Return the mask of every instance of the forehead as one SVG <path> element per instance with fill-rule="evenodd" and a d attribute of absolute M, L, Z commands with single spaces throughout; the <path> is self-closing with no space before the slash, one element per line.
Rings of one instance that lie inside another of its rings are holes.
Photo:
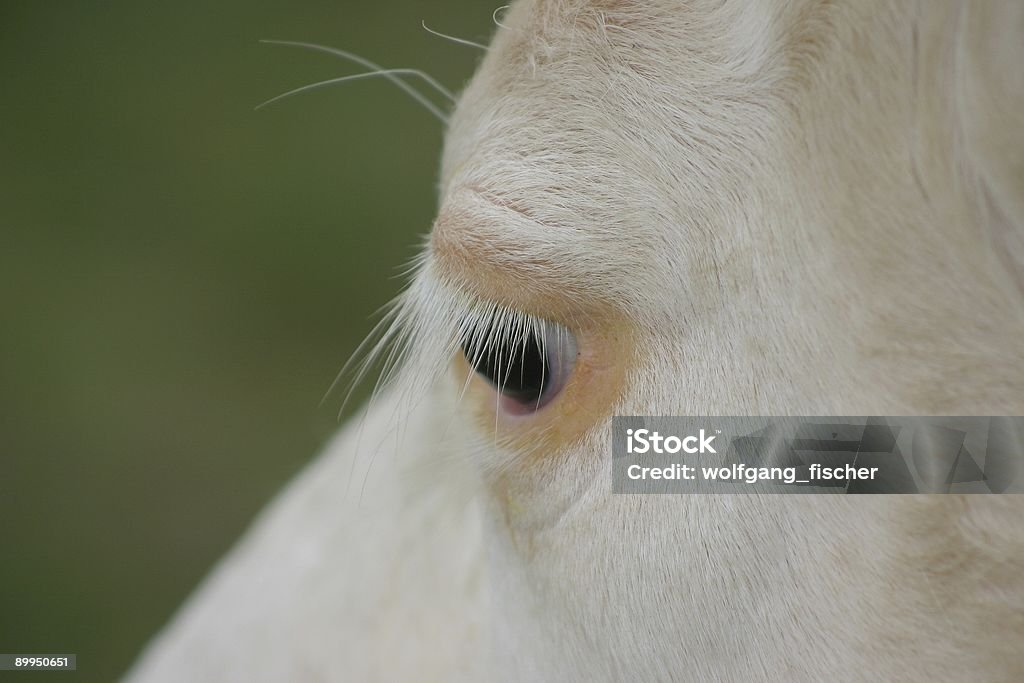
<path fill-rule="evenodd" d="M 786 51 L 776 42 L 778 16 L 770 21 L 757 3 L 653 2 L 519 2 L 498 17 L 499 31 L 485 60 L 462 97 L 451 122 L 442 169 L 442 190 L 462 171 L 481 167 L 483 158 L 511 175 L 518 161 L 528 161 L 533 178 L 545 187 L 586 174 L 596 182 L 629 184 L 637 177 L 645 178 L 647 193 L 661 182 L 676 191 L 699 191 L 749 166 L 752 133 L 764 131 L 787 61 L 772 56 Z"/>
<path fill-rule="evenodd" d="M 735 13 L 757 16 L 759 9 L 748 3 L 654 2 L 519 2 L 497 19 L 501 23 L 492 47 L 452 116 L 442 168 L 441 209 L 435 232 L 436 245 L 487 245 L 487 258 L 505 271 L 520 264 L 558 263 L 560 267 L 543 269 L 545 274 L 601 284 L 609 297 L 625 303 L 648 296 L 691 269 L 679 260 L 702 259 L 705 240 L 728 213 L 736 214 L 736 197 L 749 197 L 750 176 L 769 155 L 765 147 L 772 124 L 773 67 L 754 39 L 738 40 L 729 33 L 738 30 Z M 666 241 L 692 247 L 665 262 L 662 274 L 656 272 Z M 498 215 L 472 197 L 481 194 L 508 211 Z M 739 43 L 754 56 L 728 52 Z M 636 276 L 639 271 L 650 275 L 661 287 Z"/>

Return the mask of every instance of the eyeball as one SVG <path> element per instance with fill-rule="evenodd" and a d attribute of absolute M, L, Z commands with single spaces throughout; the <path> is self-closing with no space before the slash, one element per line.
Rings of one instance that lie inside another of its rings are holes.
<path fill-rule="evenodd" d="M 475 335 L 463 342 L 462 349 L 467 361 L 474 371 L 489 383 L 497 392 L 500 409 L 513 415 L 527 415 L 538 411 L 551 402 L 562 391 L 573 371 L 577 354 L 575 336 L 565 327 L 549 321 L 537 321 L 536 325 L 528 325 L 517 331 L 497 331 L 493 323 L 484 334 Z"/>

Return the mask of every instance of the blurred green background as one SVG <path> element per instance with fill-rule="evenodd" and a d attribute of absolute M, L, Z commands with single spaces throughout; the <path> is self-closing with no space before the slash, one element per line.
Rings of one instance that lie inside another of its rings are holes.
<path fill-rule="evenodd" d="M 114 680 L 273 494 L 312 457 L 336 427 L 340 395 L 318 405 L 338 370 L 373 324 L 373 313 L 400 289 L 399 271 L 431 224 L 442 128 L 437 120 L 384 80 L 350 83 L 297 96 L 256 112 L 253 105 L 295 86 L 363 70 L 325 55 L 258 43 L 266 38 L 314 41 L 350 50 L 390 67 L 419 66 L 456 90 L 466 83 L 482 53 L 426 34 L 420 24 L 486 43 L 493 28 L 490 5 L 436 1 L 202 2 L 12 2 L 0 3 L 0 582 L 0 653 L 77 653 L 78 673 L 5 673 L 0 679 Z"/>

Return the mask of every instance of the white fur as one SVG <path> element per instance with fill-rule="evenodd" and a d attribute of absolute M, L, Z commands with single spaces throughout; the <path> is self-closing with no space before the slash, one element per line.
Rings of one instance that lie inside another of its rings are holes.
<path fill-rule="evenodd" d="M 405 365 L 372 405 L 268 511 L 136 665 L 131 681 L 402 680 L 931 680 L 1024 681 L 1024 507 L 1017 497 L 614 496 L 610 492 L 608 414 L 1024 414 L 1024 42 L 1024 6 L 1014 2 L 848 1 L 520 1 L 509 10 L 481 68 L 452 115 L 443 166 L 437 235 L 447 248 L 484 255 L 529 285 L 551 281 L 567 323 L 628 337 L 628 374 L 620 401 L 542 457 L 527 456 L 511 422 L 489 434 L 475 418 L 461 378 L 443 372 L 448 360 L 488 311 L 500 310 L 516 335 L 548 314 L 533 303 L 516 307 L 517 286 L 500 303 L 471 292 L 476 273 L 443 268 L 440 240 L 429 246 L 390 334 Z"/>

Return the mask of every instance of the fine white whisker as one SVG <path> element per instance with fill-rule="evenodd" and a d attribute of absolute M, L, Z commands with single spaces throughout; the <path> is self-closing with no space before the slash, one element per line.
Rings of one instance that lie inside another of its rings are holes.
<path fill-rule="evenodd" d="M 433 29 L 426 25 L 425 20 L 421 21 L 422 26 L 428 33 L 455 43 L 475 48 L 485 51 L 489 49 L 486 45 L 465 39 L 442 33 Z"/>
<path fill-rule="evenodd" d="M 297 94 L 345 82 L 381 77 L 404 75 L 418 76 L 424 79 L 450 100 L 454 101 L 454 95 L 445 89 L 420 70 L 404 68 L 396 68 L 368 72 L 344 76 L 321 81 L 296 88 L 269 99 L 256 106 L 254 110 L 258 110 L 278 101 Z"/>
<path fill-rule="evenodd" d="M 326 53 L 353 62 L 373 71 L 382 72 L 390 71 L 378 64 L 351 52 L 318 44 L 296 41 L 272 40 L 261 40 L 260 42 L 267 44 L 296 47 Z M 445 124 L 448 122 L 448 115 L 438 107 L 427 97 L 396 74 L 389 73 L 381 75 L 399 88 Z M 422 79 L 436 89 L 445 94 L 452 102 L 455 98 L 450 91 L 424 72 L 416 70 Z"/>
<path fill-rule="evenodd" d="M 498 15 L 511 7 L 508 5 L 503 5 L 495 9 L 492 14 L 492 20 L 495 25 L 499 27 L 510 31 L 509 27 L 501 23 L 498 18 Z"/>

